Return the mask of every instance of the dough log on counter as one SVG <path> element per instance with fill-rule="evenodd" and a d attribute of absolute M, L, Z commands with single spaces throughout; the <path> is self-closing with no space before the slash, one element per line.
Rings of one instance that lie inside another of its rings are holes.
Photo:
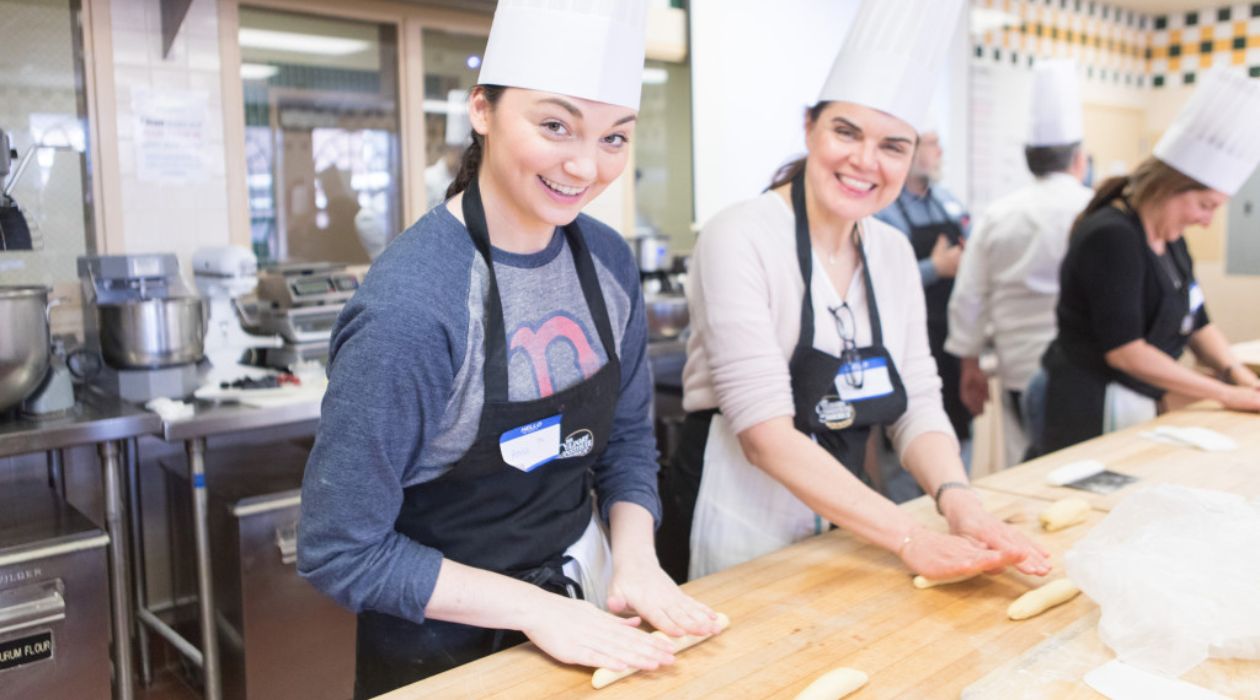
<path fill-rule="evenodd" d="M 1080 593 L 1080 589 L 1069 579 L 1062 578 L 1025 593 L 1013 602 L 1008 609 L 1008 617 L 1012 620 L 1021 620 L 1033 617 L 1051 608 L 1071 600 Z"/>
<path fill-rule="evenodd" d="M 601 689 L 619 680 L 638 672 L 638 669 L 628 669 L 623 671 L 601 668 L 595 671 L 592 677 L 592 686 L 596 689 Z M 655 630 L 652 634 L 670 641 L 674 646 L 674 652 L 677 653 L 710 638 L 710 636 L 699 636 L 687 635 L 676 638 Z M 730 625 L 729 616 L 719 612 L 716 620 L 719 634 Z"/>
<path fill-rule="evenodd" d="M 816 679 L 796 696 L 794 700 L 838 700 L 844 697 L 865 685 L 869 679 L 866 673 L 852 668 L 840 667 L 823 674 Z"/>
<path fill-rule="evenodd" d="M 1044 530 L 1048 532 L 1054 532 L 1086 521 L 1091 510 L 1090 504 L 1085 500 L 1078 498 L 1067 498 L 1056 501 L 1046 508 L 1039 516 L 1039 520 Z"/>

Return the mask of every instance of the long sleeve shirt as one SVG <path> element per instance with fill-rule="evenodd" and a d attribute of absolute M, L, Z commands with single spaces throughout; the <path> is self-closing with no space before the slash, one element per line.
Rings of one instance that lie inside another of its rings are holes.
<path fill-rule="evenodd" d="M 949 306 L 949 334 L 945 347 L 948 352 L 961 357 L 977 357 L 992 342 L 999 361 L 999 375 L 1005 388 L 1023 391 L 1036 371 L 1043 353 L 1055 335 L 1055 307 L 1059 290 L 1059 268 L 1065 254 L 1072 222 L 1090 200 L 1093 192 L 1070 175 L 1059 173 L 1044 177 L 993 203 L 979 220 L 964 252 Z"/>
<path fill-rule="evenodd" d="M 950 220 L 960 227 L 965 237 L 969 236 L 971 229 L 970 216 L 960 200 L 942 186 L 931 186 L 922 198 L 904 188 L 897 199 L 874 216 L 905 234 L 908 238 L 912 228 Z M 924 258 L 917 261 L 922 283 L 925 288 L 940 279 L 930 258 Z"/>
<path fill-rule="evenodd" d="M 735 433 L 776 417 L 795 415 L 788 365 L 799 337 L 804 284 L 795 252 L 795 217 L 789 204 L 778 194 L 770 192 L 727 208 L 707 224 L 699 237 L 690 266 L 688 292 L 691 321 L 684 378 L 683 406 L 687 412 L 719 408 Z M 888 430 L 899 454 L 917 437 L 930 431 L 955 435 L 942 406 L 940 380 L 928 346 L 923 293 L 911 247 L 901 232 L 870 217 L 861 221 L 861 232 L 880 314 L 884 342 L 900 374 L 909 397 L 907 410 Z M 847 301 L 856 319 L 856 340 L 860 347 L 871 343 L 868 303 L 860 265 L 844 295 L 835 290 L 815 253 L 811 289 L 815 320 L 814 348 L 839 357 L 842 344 L 829 308 Z"/>
<path fill-rule="evenodd" d="M 316 441 L 304 477 L 298 547 L 298 571 L 311 583 L 353 611 L 374 610 L 420 623 L 437 579 L 443 553 L 394 531 L 405 489 L 444 475 L 474 442 L 483 405 L 484 315 L 488 270 L 462 223 L 440 205 L 394 241 L 374 263 L 362 286 L 342 312 L 332 333 L 328 386 Z M 553 394 L 590 376 L 608 361 L 578 283 L 572 253 L 559 229 L 545 249 L 529 256 L 492 250 L 505 320 L 510 401 L 524 401 Z M 638 503 L 659 519 L 655 441 L 648 414 L 652 396 L 646 352 L 647 330 L 637 268 L 628 246 L 615 231 L 584 215 L 579 220 L 608 310 L 621 367 L 621 382 L 609 441 L 594 469 L 595 487 L 604 518 L 616 502 Z"/>

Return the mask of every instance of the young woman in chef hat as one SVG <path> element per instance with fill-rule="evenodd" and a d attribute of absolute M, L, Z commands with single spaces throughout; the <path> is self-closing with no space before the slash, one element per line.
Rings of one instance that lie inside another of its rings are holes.
<path fill-rule="evenodd" d="M 635 260 L 618 233 L 579 212 L 622 173 L 629 155 L 639 101 L 644 49 L 645 4 L 638 0 L 499 1 L 479 81 L 468 102 L 474 138 L 445 204 L 430 211 L 381 255 L 340 318 L 332 336 L 329 387 L 303 490 L 298 569 L 316 586 L 359 613 L 356 696 L 373 696 L 528 639 L 560 661 L 591 666 L 649 669 L 672 662 L 671 646 L 639 629 L 640 618 L 672 635 L 715 632 L 713 611 L 682 593 L 657 564 L 652 533 L 659 514 L 645 315 Z"/>
<path fill-rule="evenodd" d="M 1129 175 L 1104 181 L 1074 227 L 1060 274 L 1061 288 L 1056 310 L 1058 334 L 1042 359 L 1045 376 L 1044 414 L 1037 449 L 1049 452 L 1156 417 L 1158 400 L 1169 390 L 1198 399 L 1215 399 L 1231 410 L 1260 411 L 1260 379 L 1235 357 L 1225 336 L 1210 321 L 1183 233 L 1188 225 L 1209 225 L 1213 216 L 1244 183 L 1260 161 L 1260 83 L 1228 68 L 1206 71 L 1191 98 L 1149 157 Z M 1188 346 L 1202 364 L 1216 371 L 1217 378 L 1206 376 L 1176 361 Z"/>
<path fill-rule="evenodd" d="M 669 571 L 678 578 L 703 576 L 823 532 L 833 523 L 894 553 L 913 571 L 937 580 L 1012 566 L 1037 576 L 1049 571 L 1045 552 L 982 508 L 979 497 L 968 488 L 956 438 L 942 406 L 941 383 L 927 343 L 924 297 L 914 254 L 904 235 L 871 217 L 896 198 L 905 181 L 932 95 L 932 83 L 964 6 L 962 0 L 871 0 L 863 3 L 817 102 L 805 115 L 806 157 L 783 168 L 764 194 L 726 209 L 705 226 L 693 255 L 688 288 L 692 334 L 688 343 L 683 402 L 688 414 L 663 494 L 667 512 L 658 540 Z M 949 522 L 948 535 L 927 528 L 865 483 L 864 461 L 870 430 L 884 425 L 902 461 Z"/>

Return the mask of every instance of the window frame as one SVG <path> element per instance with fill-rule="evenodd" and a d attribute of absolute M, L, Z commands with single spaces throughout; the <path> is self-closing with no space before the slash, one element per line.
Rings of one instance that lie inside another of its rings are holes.
<path fill-rule="evenodd" d="M 225 157 L 228 188 L 229 240 L 233 245 L 251 246 L 245 139 L 245 111 L 243 82 L 240 77 L 241 53 L 238 37 L 241 7 L 281 11 L 324 17 L 394 25 L 398 38 L 396 74 L 398 78 L 402 208 L 403 227 L 419 218 L 427 209 L 424 176 L 426 145 L 423 117 L 424 85 L 423 34 L 427 28 L 488 38 L 492 19 L 490 14 L 418 6 L 379 0 L 362 0 L 350 7 L 327 0 L 308 1 L 292 0 L 221 0 L 218 4 L 222 102 L 223 106 Z"/>

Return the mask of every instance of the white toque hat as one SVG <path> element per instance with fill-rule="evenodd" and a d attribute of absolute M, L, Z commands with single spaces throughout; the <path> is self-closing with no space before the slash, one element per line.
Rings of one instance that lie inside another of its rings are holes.
<path fill-rule="evenodd" d="M 467 107 L 468 94 L 466 90 L 449 90 L 447 97 L 447 107 L 445 131 L 445 143 L 449 146 L 465 146 L 470 143 L 471 125 Z"/>
<path fill-rule="evenodd" d="M 1074 61 L 1067 59 L 1053 60 L 1039 60 L 1034 69 L 1031 103 L 1030 126 L 1027 145 L 1031 147 L 1043 147 L 1062 146 L 1078 143 L 1083 139 L 1083 120 L 1077 67 Z"/>
<path fill-rule="evenodd" d="M 941 66 L 963 12 L 964 0 L 864 0 L 820 93 L 818 101 L 839 101 L 855 103 L 887 113 L 908 123 L 918 131 L 928 121 L 932 99 Z"/>
<path fill-rule="evenodd" d="M 1205 72 L 1190 99 L 1154 148 L 1155 157 L 1184 174 L 1217 191 L 1232 196 L 1250 176 L 1260 161 L 1260 82 L 1232 69 L 1217 67 Z"/>
<path fill-rule="evenodd" d="M 643 0 L 499 0 L 480 72 L 479 83 L 538 90 L 639 109 L 644 60 L 647 2 Z"/>

